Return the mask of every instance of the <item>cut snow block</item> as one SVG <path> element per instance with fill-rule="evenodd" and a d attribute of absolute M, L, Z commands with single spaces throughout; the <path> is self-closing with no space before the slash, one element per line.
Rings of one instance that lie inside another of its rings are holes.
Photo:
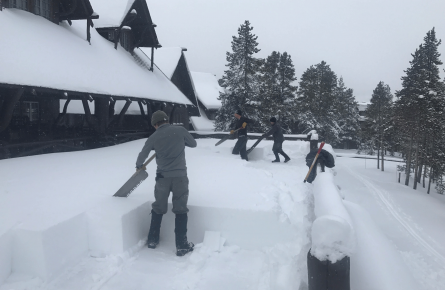
<path fill-rule="evenodd" d="M 94 257 L 103 257 L 110 254 L 119 254 L 128 250 L 137 245 L 139 241 L 146 240 L 150 225 L 151 202 L 146 200 L 130 199 L 126 199 L 111 197 L 109 201 L 88 211 L 87 213 L 88 221 L 88 231 L 90 255 Z"/>
<path fill-rule="evenodd" d="M 250 161 L 257 160 L 264 160 L 265 158 L 265 152 L 264 148 L 255 147 L 248 155 L 248 157 Z M 249 149 L 248 147 L 247 149 Z"/>
<path fill-rule="evenodd" d="M 88 255 L 88 246 L 87 225 L 85 216 L 83 213 L 60 222 L 54 222 L 54 219 L 50 217 L 40 219 L 24 223 L 14 230 L 13 243 L 12 271 L 17 273 L 29 275 L 37 276 L 47 281 L 59 273 L 65 268 L 73 265 Z"/>
<path fill-rule="evenodd" d="M 206 231 L 204 235 L 204 239 L 203 243 L 205 247 L 212 251 L 220 251 L 221 241 L 221 236 L 220 232 L 212 231 Z"/>
<path fill-rule="evenodd" d="M 3 284 L 6 279 L 10 274 L 12 269 L 12 234 L 10 230 L 6 230 L 8 231 L 0 232 L 0 285 Z"/>

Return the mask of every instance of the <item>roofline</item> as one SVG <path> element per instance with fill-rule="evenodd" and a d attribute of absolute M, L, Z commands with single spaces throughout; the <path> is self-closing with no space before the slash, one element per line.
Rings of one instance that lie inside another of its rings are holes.
<path fill-rule="evenodd" d="M 82 100 L 90 97 L 108 98 L 112 98 L 116 100 L 146 101 L 157 103 L 174 104 L 190 108 L 197 107 L 192 104 L 187 104 L 168 101 L 137 97 L 131 96 L 113 95 L 84 92 L 68 90 L 64 90 L 44 87 L 24 85 L 16 85 L 12 84 L 0 83 L 0 87 L 9 88 L 14 89 L 23 88 L 27 91 L 32 92 L 30 91 L 53 93 L 57 93 L 61 97 L 56 99 L 59 99 Z"/>

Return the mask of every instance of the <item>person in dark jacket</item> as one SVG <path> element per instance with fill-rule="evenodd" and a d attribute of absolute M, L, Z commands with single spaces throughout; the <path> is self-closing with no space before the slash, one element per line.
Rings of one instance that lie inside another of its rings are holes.
<path fill-rule="evenodd" d="M 335 162 L 334 158 L 331 153 L 323 149 L 322 149 L 312 170 L 307 180 L 308 183 L 312 183 L 315 179 L 317 175 L 317 165 L 320 164 L 321 170 L 323 173 L 325 170 L 325 166 L 329 168 L 333 168 L 335 166 Z M 306 159 L 306 165 L 310 168 L 313 162 L 318 151 L 318 140 L 311 140 L 310 143 L 310 152 L 307 154 Z"/>
<path fill-rule="evenodd" d="M 183 126 L 173 126 L 168 123 L 168 116 L 162 111 L 156 111 L 152 116 L 151 124 L 157 129 L 147 140 L 144 146 L 138 156 L 136 163 L 137 171 L 142 167 L 151 150 L 155 151 L 156 155 L 157 171 L 155 188 L 154 192 L 155 200 L 152 205 L 152 215 L 150 228 L 147 243 L 148 248 L 155 248 L 159 243 L 160 228 L 163 214 L 167 214 L 167 209 L 170 192 L 172 192 L 172 202 L 173 206 L 172 210 L 175 216 L 176 256 L 182 256 L 189 252 L 193 251 L 194 244 L 187 241 L 187 231 L 188 211 L 187 204 L 189 193 L 187 172 L 185 156 L 185 146 L 192 147 L 196 147 L 197 143 L 188 131 Z"/>
<path fill-rule="evenodd" d="M 234 115 L 237 120 L 235 125 L 235 129 L 231 130 L 230 134 L 234 134 L 234 131 L 240 128 L 241 128 L 238 132 L 238 139 L 233 149 L 232 154 L 236 155 L 240 154 L 241 158 L 247 161 L 248 161 L 247 150 L 246 151 L 247 137 L 247 124 L 253 122 L 253 120 L 247 118 L 242 116 L 243 112 L 241 110 L 237 110 L 235 114 Z"/>
<path fill-rule="evenodd" d="M 266 137 L 270 135 L 272 135 L 274 140 L 274 142 L 272 150 L 275 156 L 275 160 L 271 161 L 274 162 L 280 162 L 280 159 L 278 154 L 280 154 L 285 158 L 284 162 L 286 163 L 291 160 L 290 159 L 288 155 L 283 151 L 282 146 L 282 145 L 284 141 L 284 135 L 283 135 L 281 126 L 277 123 L 277 121 L 275 117 L 270 118 L 270 120 L 272 127 L 268 132 L 262 135 L 262 137 Z"/>

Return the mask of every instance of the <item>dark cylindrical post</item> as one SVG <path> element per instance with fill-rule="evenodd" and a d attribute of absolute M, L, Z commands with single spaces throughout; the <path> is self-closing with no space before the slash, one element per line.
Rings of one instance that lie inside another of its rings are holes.
<path fill-rule="evenodd" d="M 308 290 L 350 290 L 350 259 L 347 255 L 342 259 L 332 264 L 329 260 L 323 261 L 318 260 L 315 256 L 313 256 L 309 250 L 307 257 L 308 275 Z"/>

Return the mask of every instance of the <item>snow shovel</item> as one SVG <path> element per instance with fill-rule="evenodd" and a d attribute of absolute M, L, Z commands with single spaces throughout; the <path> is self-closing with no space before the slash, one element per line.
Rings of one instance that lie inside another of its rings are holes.
<path fill-rule="evenodd" d="M 230 134 L 226 136 L 216 143 L 215 146 L 218 146 L 219 145 L 228 139 L 229 139 L 232 134 Z M 237 129 L 232 133 L 234 133 L 238 131 L 238 130 L 242 129 L 242 127 Z"/>
<path fill-rule="evenodd" d="M 252 146 L 252 147 L 247 150 L 247 154 L 251 153 L 256 146 L 264 139 L 264 137 L 260 137 Z"/>
<path fill-rule="evenodd" d="M 129 179 L 113 196 L 122 197 L 127 197 L 148 177 L 148 173 L 146 171 L 146 166 L 155 158 L 156 154 L 153 154 L 143 165 L 140 169 L 135 172 Z"/>
<path fill-rule="evenodd" d="M 316 155 L 308 172 L 305 179 L 304 178 L 304 183 L 306 183 L 309 176 L 313 168 L 316 163 L 318 157 L 325 143 L 326 142 L 322 142 L 320 145 L 320 146 Z"/>

